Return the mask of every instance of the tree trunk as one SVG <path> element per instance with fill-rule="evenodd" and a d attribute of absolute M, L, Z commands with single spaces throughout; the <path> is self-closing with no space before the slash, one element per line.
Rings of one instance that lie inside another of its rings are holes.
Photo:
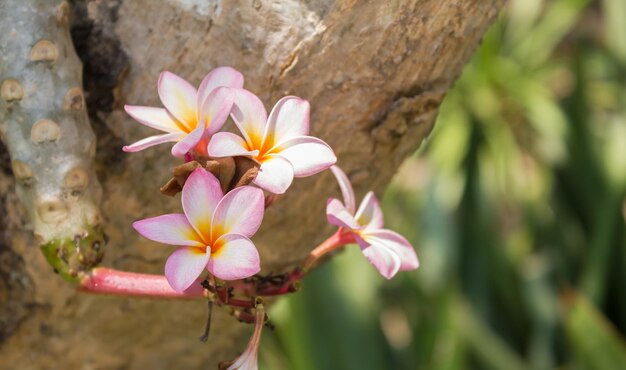
<path fill-rule="evenodd" d="M 110 239 L 102 265 L 130 271 L 161 273 L 170 248 L 143 239 L 130 227 L 133 220 L 180 211 L 179 199 L 160 196 L 158 189 L 170 176 L 170 168 L 177 163 L 165 145 L 134 154 L 122 153 L 121 146 L 154 133 L 133 121 L 122 109 L 124 104 L 160 106 L 155 84 L 160 72 L 167 69 L 197 85 L 205 74 L 215 66 L 230 65 L 244 73 L 246 88 L 259 95 L 268 109 L 283 95 L 296 95 L 312 102 L 311 133 L 331 144 L 338 157 L 338 163 L 349 175 L 359 196 L 370 188 L 380 194 L 406 156 L 412 154 L 431 130 L 441 102 L 505 0 L 319 1 L 287 0 L 281 1 L 125 0 L 72 1 L 72 35 L 78 54 L 83 61 L 85 98 L 97 140 L 95 166 L 104 194 L 101 208 L 104 230 Z M 0 196 L 4 210 L 0 216 L 0 369 L 179 369 L 214 368 L 218 361 L 234 357 L 246 344 L 240 333 L 250 330 L 234 321 L 225 309 L 216 311 L 208 345 L 198 342 L 207 312 L 203 301 L 167 301 L 97 296 L 77 293 L 73 286 L 56 276 L 43 257 L 32 234 L 32 224 L 24 207 L 18 202 L 8 154 L 1 149 Z M 263 272 L 282 271 L 300 262 L 312 248 L 333 230 L 325 224 L 325 200 L 339 191 L 328 173 L 295 181 L 289 191 L 268 209 L 261 230 L 253 239 L 260 250 Z M 0 22 L 11 22 L 2 13 Z"/>

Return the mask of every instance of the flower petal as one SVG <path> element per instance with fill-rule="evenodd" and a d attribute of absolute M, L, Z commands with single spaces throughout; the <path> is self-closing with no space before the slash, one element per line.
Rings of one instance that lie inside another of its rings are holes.
<path fill-rule="evenodd" d="M 234 90 L 228 87 L 218 87 L 211 92 L 201 106 L 200 112 L 199 121 L 204 123 L 204 127 L 208 130 L 208 135 L 218 132 L 226 121 L 231 111 L 234 99 Z"/>
<path fill-rule="evenodd" d="M 125 105 L 124 108 L 127 113 L 134 119 L 146 126 L 170 133 L 178 132 L 182 132 L 182 129 L 177 121 L 168 113 L 166 109 L 162 108 L 141 106 Z"/>
<path fill-rule="evenodd" d="M 165 275 L 169 283 L 174 290 L 181 292 L 190 287 L 202 273 L 206 267 L 210 257 L 210 248 L 205 248 L 187 247 L 183 247 L 178 249 L 169 256 L 165 265 Z"/>
<path fill-rule="evenodd" d="M 384 223 L 383 214 L 378 200 L 374 193 L 371 191 L 366 194 L 357 211 L 355 217 L 360 225 L 373 229 L 381 229 Z"/>
<path fill-rule="evenodd" d="M 181 201 L 184 212 L 189 222 L 199 235 L 203 237 L 205 241 L 210 241 L 211 225 L 211 220 L 216 207 L 223 196 L 220 183 L 216 177 L 202 168 L 198 168 L 192 172 L 185 182 L 182 192 Z"/>
<path fill-rule="evenodd" d="M 399 256 L 401 264 L 400 270 L 411 270 L 419 268 L 419 261 L 412 245 L 400 234 L 391 230 L 385 229 L 381 229 L 377 230 L 365 230 L 360 236 L 370 244 L 384 247 L 390 250 Z"/>
<path fill-rule="evenodd" d="M 208 145 L 208 155 L 216 158 L 234 156 L 257 156 L 259 152 L 258 150 L 248 151 L 246 142 L 239 136 L 229 132 L 219 132 L 212 136 Z"/>
<path fill-rule="evenodd" d="M 205 130 L 203 125 L 198 125 L 195 129 L 188 134 L 172 147 L 171 152 L 173 156 L 178 157 L 183 157 L 190 151 L 202 140 Z"/>
<path fill-rule="evenodd" d="M 222 86 L 237 88 L 243 88 L 244 78 L 242 74 L 233 68 L 225 66 L 223 67 L 217 67 L 207 74 L 202 81 L 198 89 L 197 98 L 197 106 L 201 107 L 210 93 L 216 88 Z"/>
<path fill-rule="evenodd" d="M 154 241 L 166 244 L 184 246 L 203 246 L 204 244 L 192 226 L 188 221 L 184 214 L 168 214 L 133 222 L 133 226 L 137 232 L 146 238 Z"/>
<path fill-rule="evenodd" d="M 264 213 L 264 195 L 262 190 L 251 186 L 242 186 L 227 193 L 218 204 L 213 215 L 211 232 L 212 240 L 215 240 L 221 236 L 227 234 L 235 233 L 250 237 L 257 231 L 261 224 Z"/>
<path fill-rule="evenodd" d="M 379 272 L 384 278 L 391 279 L 400 270 L 401 264 L 400 257 L 395 253 L 389 249 L 376 244 L 372 244 L 368 246 L 361 245 L 362 251 L 367 259 Z"/>
<path fill-rule="evenodd" d="M 258 370 L 257 358 L 259 343 L 260 343 L 261 335 L 265 320 L 265 312 L 262 305 L 257 305 L 255 316 L 255 326 L 253 334 L 245 350 L 226 370 Z"/>
<path fill-rule="evenodd" d="M 338 199 L 332 198 L 327 201 L 326 215 L 327 213 L 327 219 L 329 223 L 337 226 L 346 228 L 350 230 L 357 230 L 361 227 L 357 222 L 354 217 Z"/>
<path fill-rule="evenodd" d="M 236 234 L 227 234 L 221 236 L 214 244 L 214 250 L 208 263 L 207 268 L 210 272 L 218 278 L 224 280 L 236 280 L 246 278 L 252 276 L 260 271 L 260 258 L 257 249 L 250 239 L 242 235 Z"/>
<path fill-rule="evenodd" d="M 294 177 L 305 177 L 313 175 L 322 171 L 328 168 L 335 163 L 337 159 L 333 151 L 325 142 L 317 138 L 309 136 L 300 136 L 285 141 L 279 146 L 283 149 L 278 153 L 284 158 L 288 160 L 292 165 L 294 169 Z"/>
<path fill-rule="evenodd" d="M 197 107 L 196 102 L 197 92 L 195 88 L 185 80 L 175 74 L 166 71 L 161 73 L 158 82 L 158 93 L 163 104 L 172 115 L 187 127 L 190 132 L 194 128 L 197 121 Z"/>
<path fill-rule="evenodd" d="M 271 112 L 265 130 L 263 146 L 268 149 L 280 144 L 287 140 L 297 137 L 309 135 L 309 121 L 310 105 L 308 101 L 294 96 L 286 96 L 278 101 Z"/>
<path fill-rule="evenodd" d="M 240 130 L 249 146 L 249 150 L 260 149 L 261 147 L 263 134 L 267 119 L 267 113 L 262 103 L 258 97 L 252 93 L 244 89 L 235 89 L 234 103 L 231 116 Z"/>
<path fill-rule="evenodd" d="M 274 155 L 264 160 L 261 165 L 258 173 L 254 181 L 255 184 L 263 189 L 275 194 L 282 194 L 288 189 L 292 182 L 294 177 L 292 165 L 285 159 L 277 155 Z"/>
<path fill-rule="evenodd" d="M 354 192 L 351 183 L 346 174 L 342 171 L 340 167 L 334 165 L 330 167 L 332 172 L 335 176 L 343 196 L 344 202 L 346 208 L 350 214 L 355 214 L 356 204 Z"/>
<path fill-rule="evenodd" d="M 169 142 L 174 142 L 180 140 L 183 136 L 183 134 L 177 133 L 168 133 L 170 134 L 157 135 L 148 137 L 138 141 L 134 143 L 123 147 L 123 151 L 128 152 L 137 152 L 142 150 L 162 143 Z"/>

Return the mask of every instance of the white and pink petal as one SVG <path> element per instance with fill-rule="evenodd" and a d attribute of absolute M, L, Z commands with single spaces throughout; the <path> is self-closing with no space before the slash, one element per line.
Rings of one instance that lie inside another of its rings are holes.
<path fill-rule="evenodd" d="M 198 278 L 206 268 L 210 258 L 210 248 L 187 247 L 183 247 L 178 249 L 169 256 L 165 265 L 165 275 L 171 287 L 178 292 L 182 292 L 189 288 Z"/>
<path fill-rule="evenodd" d="M 240 72 L 231 67 L 223 66 L 225 67 L 217 67 L 207 74 L 202 81 L 198 89 L 197 98 L 197 106 L 201 107 L 210 93 L 215 89 L 222 86 L 236 88 L 243 88 L 244 78 Z"/>
<path fill-rule="evenodd" d="M 275 194 L 282 194 L 288 189 L 292 182 L 294 177 L 293 168 L 289 161 L 276 154 L 265 159 L 260 166 L 258 174 L 253 182 L 255 184 L 263 189 Z"/>
<path fill-rule="evenodd" d="M 204 102 L 200 107 L 199 120 L 198 125 L 204 125 L 209 135 L 211 135 L 219 131 L 226 121 L 231 111 L 234 99 L 234 90 L 228 87 L 218 87 L 209 94 Z"/>
<path fill-rule="evenodd" d="M 355 217 L 359 224 L 369 229 L 381 229 L 384 224 L 383 213 L 378 200 L 374 193 L 371 191 L 366 194 L 359 207 L 356 213 Z"/>
<path fill-rule="evenodd" d="M 249 186 L 242 186 L 227 193 L 220 201 L 215 210 L 212 220 L 212 241 L 225 234 L 240 234 L 249 237 L 255 234 L 260 226 L 264 215 L 264 196 L 263 191 L 255 187 Z"/>
<path fill-rule="evenodd" d="M 242 89 L 235 89 L 234 101 L 231 116 L 241 132 L 250 149 L 261 149 L 264 131 L 267 121 L 267 113 L 263 104 L 258 97 L 249 91 Z"/>
<path fill-rule="evenodd" d="M 356 204 L 355 195 L 351 183 L 346 175 L 340 167 L 334 165 L 329 168 L 334 175 L 337 181 L 344 199 L 344 204 L 349 213 L 354 215 L 356 208 Z"/>
<path fill-rule="evenodd" d="M 401 267 L 401 262 L 399 256 L 392 251 L 384 247 L 375 244 L 371 244 L 368 246 L 360 245 L 363 253 L 366 258 L 378 271 L 381 275 L 387 279 L 394 277 Z"/>
<path fill-rule="evenodd" d="M 205 130 L 202 125 L 198 125 L 195 129 L 185 136 L 178 142 L 173 146 L 171 152 L 173 156 L 178 157 L 183 157 L 195 147 L 199 143 L 200 143 L 204 135 Z"/>
<path fill-rule="evenodd" d="M 357 230 L 361 227 L 357 222 L 354 217 L 347 209 L 342 202 L 334 198 L 332 198 L 327 201 L 326 213 L 328 222 L 331 224 L 351 230 Z"/>
<path fill-rule="evenodd" d="M 291 163 L 294 169 L 294 177 L 307 177 L 318 173 L 329 168 L 336 163 L 337 158 L 330 146 L 323 141 L 317 138 L 309 136 L 300 136 L 285 141 L 277 148 L 280 155 Z"/>
<path fill-rule="evenodd" d="M 168 142 L 174 142 L 178 141 L 182 139 L 184 135 L 180 133 L 168 133 L 170 134 L 157 135 L 148 137 L 140 140 L 132 144 L 122 147 L 123 151 L 128 152 L 137 152 L 156 145 Z"/>
<path fill-rule="evenodd" d="M 265 131 L 263 147 L 269 148 L 280 145 L 285 141 L 293 138 L 308 135 L 309 131 L 309 123 L 310 105 L 308 101 L 294 96 L 286 96 L 279 100 L 271 111 Z"/>
<path fill-rule="evenodd" d="M 195 122 L 197 122 L 197 92 L 195 88 L 184 79 L 170 72 L 161 72 L 158 83 L 158 92 L 161 100 L 166 109 L 177 119 L 186 126 L 189 131 L 195 128 Z"/>
<path fill-rule="evenodd" d="M 162 108 L 141 106 L 125 105 L 124 108 L 129 115 L 143 125 L 156 129 L 170 133 L 179 132 L 183 132 L 182 128 L 175 118 L 168 113 L 166 109 Z"/>
<path fill-rule="evenodd" d="M 208 145 L 208 154 L 212 157 L 217 158 L 235 156 L 248 156 L 253 157 L 259 154 L 259 150 L 248 150 L 246 142 L 239 136 L 229 132 L 219 132 L 212 136 Z"/>
<path fill-rule="evenodd" d="M 361 237 L 373 246 L 377 246 L 388 249 L 397 255 L 401 263 L 400 270 L 404 271 L 417 269 L 419 266 L 419 260 L 413 247 L 408 240 L 398 233 L 387 229 L 380 229 L 376 230 L 366 230 L 361 233 Z"/>
<path fill-rule="evenodd" d="M 184 212 L 189 222 L 198 234 L 204 237 L 204 240 L 210 240 L 211 226 L 211 219 L 216 208 L 223 196 L 220 183 L 214 175 L 202 168 L 198 168 L 192 172 L 185 182 L 182 192 L 181 201 Z"/>
<path fill-rule="evenodd" d="M 243 235 L 235 234 L 226 234 L 217 239 L 214 244 L 214 250 L 208 263 L 207 268 L 213 275 L 222 280 L 236 280 L 246 278 L 254 275 L 260 271 L 260 258 L 257 250 L 252 241 Z"/>
<path fill-rule="evenodd" d="M 133 222 L 133 226 L 138 233 L 148 239 L 165 244 L 184 246 L 201 246 L 205 244 L 188 221 L 184 214 L 167 214 Z"/>

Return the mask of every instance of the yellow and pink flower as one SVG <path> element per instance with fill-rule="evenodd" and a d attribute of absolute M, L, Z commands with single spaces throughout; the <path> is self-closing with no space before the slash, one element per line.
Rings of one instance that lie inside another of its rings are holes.
<path fill-rule="evenodd" d="M 183 187 L 181 201 L 184 214 L 168 214 L 135 222 L 133 226 L 142 236 L 161 243 L 180 246 L 168 259 L 165 266 L 165 276 L 174 290 L 181 292 L 190 287 L 206 269 L 217 278 L 224 280 L 236 280 L 249 277 L 261 271 L 258 251 L 250 238 L 259 229 L 264 213 L 264 196 L 262 190 L 249 186 L 239 187 L 223 195 L 219 182 L 214 175 L 199 167 L 189 177 Z"/>
<path fill-rule="evenodd" d="M 177 142 L 172 148 L 172 154 L 177 157 L 182 157 L 196 147 L 201 153 L 206 151 L 206 143 L 211 136 L 220 130 L 230 114 L 234 97 L 233 88 L 243 88 L 243 77 L 241 73 L 229 67 L 219 67 L 207 74 L 197 90 L 185 80 L 169 71 L 161 73 L 158 84 L 158 90 L 159 96 L 165 108 L 126 105 L 125 109 L 128 114 L 143 125 L 165 132 L 166 133 L 149 137 L 122 148 L 127 152 L 136 152 L 161 143 L 170 142 Z"/>
<path fill-rule="evenodd" d="M 328 199 L 326 211 L 328 222 L 339 227 L 342 232 L 351 234 L 360 247 L 367 260 L 386 278 L 390 279 L 399 271 L 412 270 L 419 267 L 419 262 L 413 246 L 401 235 L 391 230 L 384 229 L 383 213 L 380 207 L 379 202 L 373 192 L 368 192 L 358 208 L 356 209 L 355 195 L 351 184 L 345 173 L 337 165 L 330 168 L 337 180 L 344 198 L 343 202 L 334 198 Z"/>
<path fill-rule="evenodd" d="M 208 154 L 212 157 L 246 156 L 253 158 L 260 163 L 259 173 L 254 181 L 256 185 L 272 193 L 281 194 L 287 190 L 295 177 L 307 177 L 323 171 L 336 162 L 336 156 L 330 147 L 323 141 L 315 137 L 309 136 L 309 118 L 310 106 L 307 101 L 294 96 L 284 97 L 275 105 L 268 118 L 264 105 L 256 95 L 244 89 L 234 89 L 234 101 L 231 116 L 244 137 L 228 132 L 217 133 L 211 139 L 208 146 Z"/>

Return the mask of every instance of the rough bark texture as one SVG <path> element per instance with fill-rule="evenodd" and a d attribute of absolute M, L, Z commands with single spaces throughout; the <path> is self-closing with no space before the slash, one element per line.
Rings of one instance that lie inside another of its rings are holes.
<path fill-rule="evenodd" d="M 246 75 L 245 87 L 261 96 L 269 109 L 278 98 L 291 93 L 309 100 L 312 105 L 311 132 L 327 141 L 335 150 L 341 167 L 349 174 L 359 195 L 369 188 L 380 193 L 404 158 L 415 150 L 431 130 L 438 107 L 502 5 L 504 0 L 320 1 L 309 3 L 301 0 L 269 1 L 137 0 L 100 1 L 73 1 L 72 33 L 79 56 L 83 61 L 85 96 L 97 142 L 96 169 L 103 188 L 102 218 L 110 241 L 103 265 L 134 271 L 160 273 L 170 249 L 142 239 L 130 227 L 132 220 L 180 210 L 179 199 L 160 196 L 158 187 L 170 177 L 170 168 L 177 163 L 169 154 L 169 147 L 161 146 L 135 154 L 122 154 L 120 146 L 151 134 L 150 130 L 134 122 L 121 109 L 124 104 L 159 105 L 155 86 L 160 71 L 171 70 L 195 84 L 213 67 L 230 64 Z M 197 342 L 204 323 L 205 305 L 201 302 L 160 301 L 92 296 L 76 293 L 72 286 L 55 276 L 38 249 L 27 214 L 15 195 L 15 182 L 3 148 L 0 175 L 0 198 L 3 208 L 0 223 L 0 369 L 209 369 L 243 349 L 246 338 L 239 334 L 252 329 L 235 323 L 223 309 L 214 316 L 213 332 L 208 345 Z M 254 239 L 260 249 L 264 272 L 278 271 L 297 264 L 331 229 L 325 226 L 324 199 L 337 192 L 331 176 L 327 174 L 295 181 L 290 191 L 268 210 L 261 230 Z"/>

